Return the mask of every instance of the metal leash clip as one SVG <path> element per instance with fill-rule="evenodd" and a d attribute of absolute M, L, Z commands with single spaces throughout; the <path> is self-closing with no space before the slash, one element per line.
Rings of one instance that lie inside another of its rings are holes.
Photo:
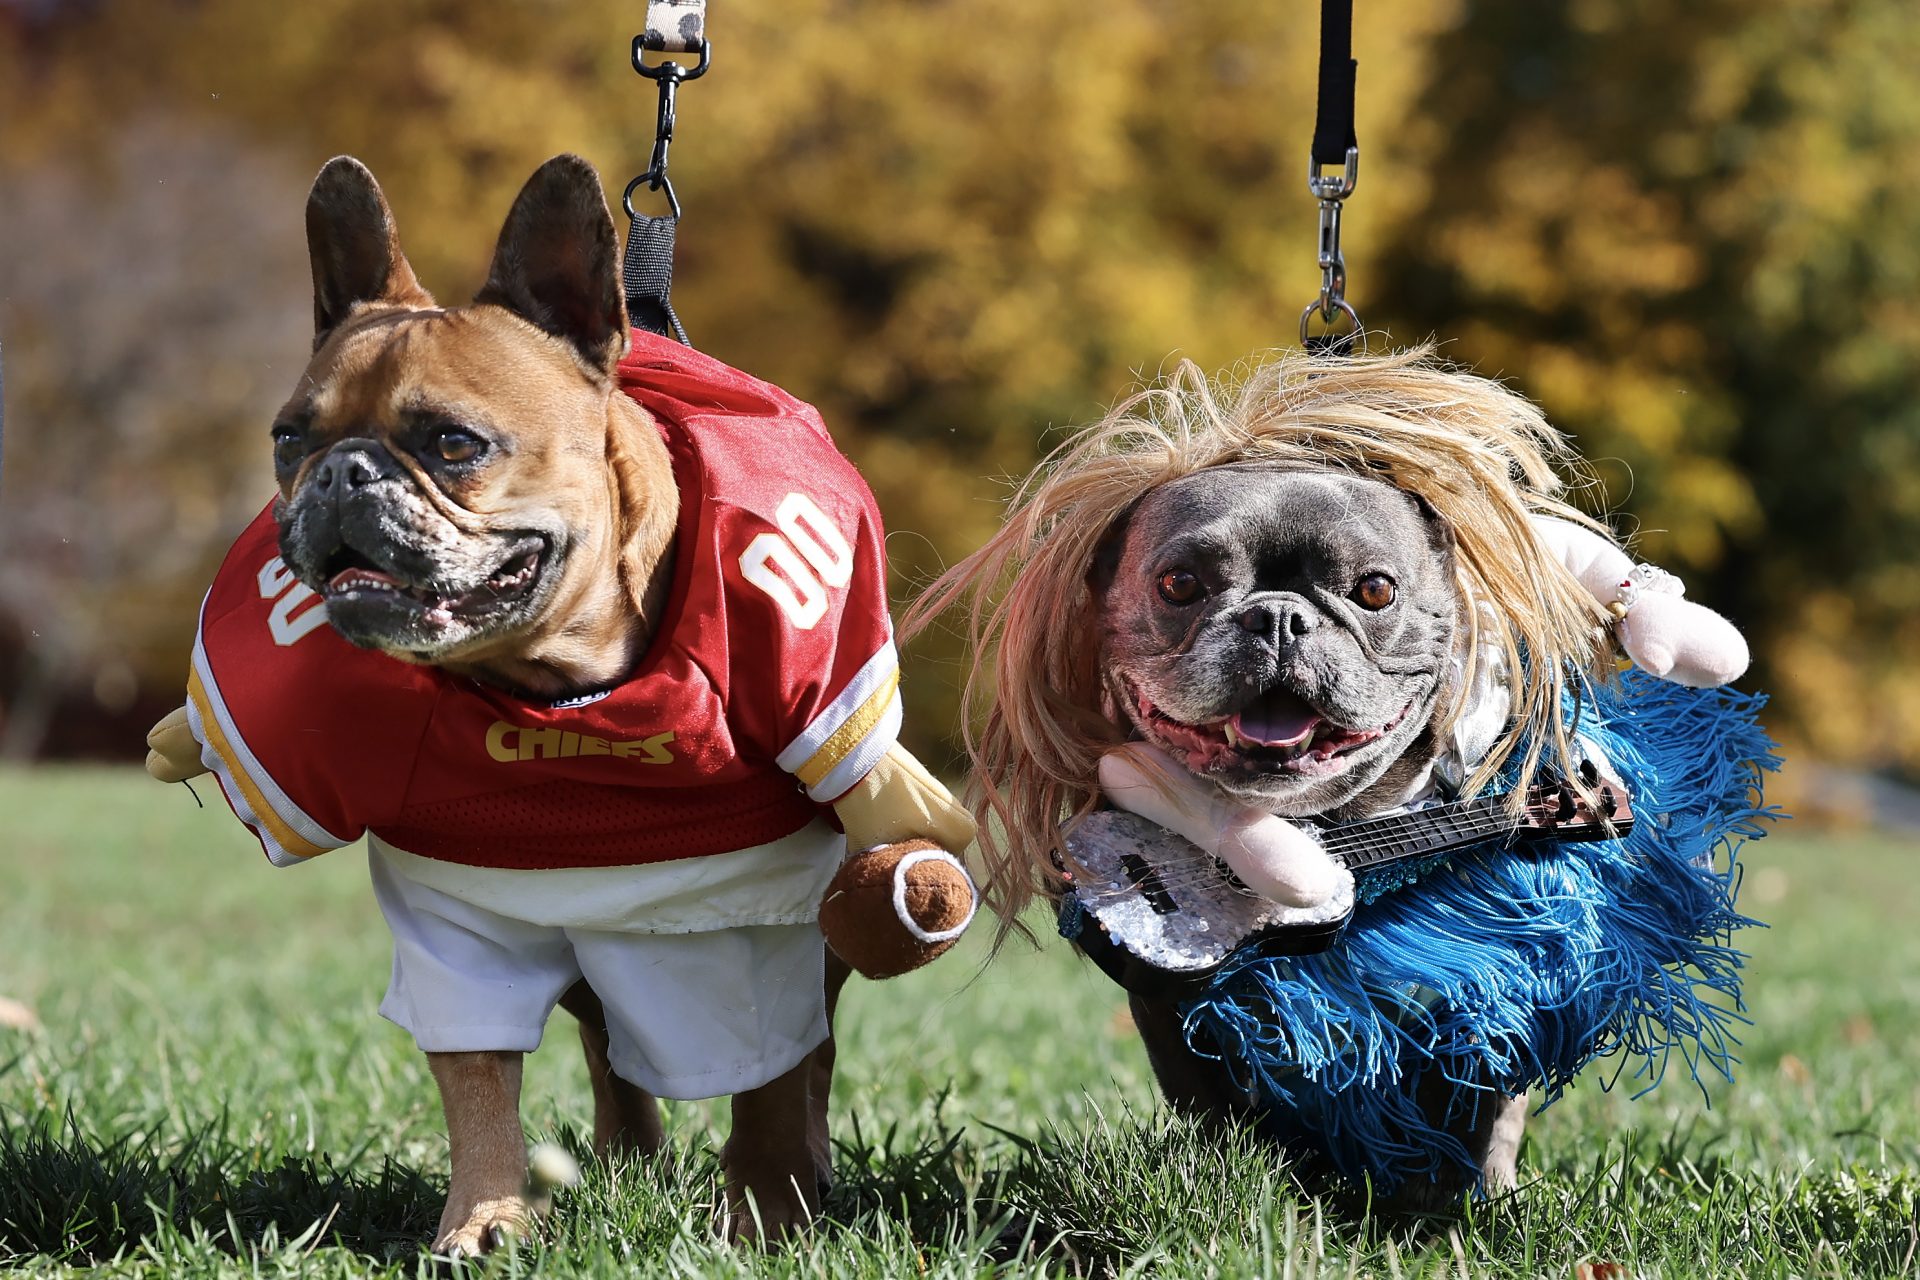
<path fill-rule="evenodd" d="M 676 52 L 697 53 L 697 63 L 691 67 L 671 59 L 652 64 L 645 60 L 645 52 L 660 47 L 648 32 L 633 38 L 631 56 L 633 68 L 640 75 L 655 82 L 659 91 L 655 139 L 648 168 L 629 182 L 623 192 L 622 205 L 630 218 L 640 218 L 633 205 L 633 196 L 643 183 L 651 190 L 664 192 L 673 219 L 678 222 L 682 211 L 668 176 L 668 151 L 674 135 L 677 90 L 681 84 L 697 79 L 706 73 L 711 63 L 711 43 L 703 37 Z"/>
<path fill-rule="evenodd" d="M 1321 164 L 1309 155 L 1308 188 L 1319 203 L 1318 263 L 1323 277 L 1319 296 L 1302 311 L 1299 327 L 1301 345 L 1311 351 L 1346 354 L 1362 342 L 1363 325 L 1354 307 L 1346 300 L 1347 274 L 1341 243 L 1341 219 L 1343 203 L 1357 186 L 1358 146 L 1347 148 L 1343 171 L 1323 172 Z M 1342 314 L 1350 321 L 1353 329 L 1343 334 L 1310 338 L 1311 321 L 1317 312 L 1323 323 L 1331 327 Z"/>

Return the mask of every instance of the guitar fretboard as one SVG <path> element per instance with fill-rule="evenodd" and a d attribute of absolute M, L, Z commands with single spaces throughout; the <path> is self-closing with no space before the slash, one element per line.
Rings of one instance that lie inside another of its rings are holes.
<path fill-rule="evenodd" d="M 1320 835 L 1321 847 L 1350 871 L 1454 850 L 1520 830 L 1504 796 L 1481 796 L 1469 801 L 1458 801 L 1403 814 L 1396 814 L 1342 825 Z"/>

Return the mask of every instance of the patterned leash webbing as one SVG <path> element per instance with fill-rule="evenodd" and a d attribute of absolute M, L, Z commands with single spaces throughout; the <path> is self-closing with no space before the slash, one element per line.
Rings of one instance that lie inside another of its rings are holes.
<path fill-rule="evenodd" d="M 642 38 L 645 48 L 654 52 L 696 52 L 705 40 L 706 0 L 651 0 L 647 7 L 645 32 Z"/>

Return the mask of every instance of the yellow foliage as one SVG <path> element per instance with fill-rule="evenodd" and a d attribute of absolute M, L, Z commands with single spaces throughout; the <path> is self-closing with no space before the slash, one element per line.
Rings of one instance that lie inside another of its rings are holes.
<path fill-rule="evenodd" d="M 1579 439 L 1656 554 L 1752 632 L 1784 725 L 1821 752 L 1920 765 L 1916 680 L 1905 671 L 1920 608 L 1920 241 L 1920 116 L 1908 87 L 1920 36 L 1900 0 L 1699 3 L 1374 0 L 1359 13 L 1361 180 L 1345 228 L 1354 297 L 1369 322 L 1510 379 Z M 1049 428 L 1085 421 L 1180 354 L 1213 368 L 1292 341 L 1298 312 L 1317 287 L 1312 203 L 1303 190 L 1316 38 L 1310 7 L 1238 0 L 1202 5 L 1064 0 L 796 0 L 713 7 L 713 72 L 683 90 L 672 174 L 686 207 L 675 300 L 700 346 L 816 401 L 880 494 L 902 592 L 979 543 Z M 422 279 L 449 300 L 475 288 L 511 194 L 546 155 L 580 151 L 616 191 L 651 147 L 653 91 L 626 66 L 638 3 L 551 0 L 445 5 L 414 1 L 104 3 L 0 9 L 0 237 L 28 194 L 72 185 L 74 243 L 0 251 L 0 313 L 10 357 L 9 504 L 0 505 L 0 555 L 33 544 L 22 495 L 92 475 L 94 507 L 162 491 L 172 507 L 115 538 L 145 548 L 163 523 L 182 546 L 156 567 L 129 550 L 47 574 L 30 607 L 0 600 L 16 631 L 64 607 L 81 685 L 112 662 L 161 687 L 179 671 L 198 583 L 263 483 L 265 417 L 302 359 L 299 220 L 305 177 L 336 152 L 359 154 L 381 176 Z M 120 398 L 95 394 L 98 358 L 42 322 L 63 307 L 80 334 L 130 311 L 152 346 L 203 362 L 202 388 L 125 363 Z M 951 640 L 923 643 L 913 696 L 921 749 L 953 720 Z M 212 210 L 157 189 L 169 172 L 226 205 Z M 162 245 L 135 215 L 155 199 L 174 210 Z M 121 407 L 173 396 L 134 431 Z M 192 470 L 159 438 L 195 441 Z M 225 312 L 226 328 L 178 317 Z"/>

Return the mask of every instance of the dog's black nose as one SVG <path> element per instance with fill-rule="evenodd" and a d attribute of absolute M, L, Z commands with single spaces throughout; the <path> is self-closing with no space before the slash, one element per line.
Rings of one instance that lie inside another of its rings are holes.
<path fill-rule="evenodd" d="M 389 452 L 374 442 L 359 443 L 346 441 L 335 446 L 317 465 L 311 483 L 321 492 L 343 498 L 396 472 L 397 464 Z"/>
<path fill-rule="evenodd" d="M 1278 643 L 1285 644 L 1312 631 L 1317 624 L 1310 608 L 1302 602 L 1281 598 L 1259 602 L 1246 608 L 1235 615 L 1235 622 L 1243 630 L 1251 634 L 1273 637 Z"/>

